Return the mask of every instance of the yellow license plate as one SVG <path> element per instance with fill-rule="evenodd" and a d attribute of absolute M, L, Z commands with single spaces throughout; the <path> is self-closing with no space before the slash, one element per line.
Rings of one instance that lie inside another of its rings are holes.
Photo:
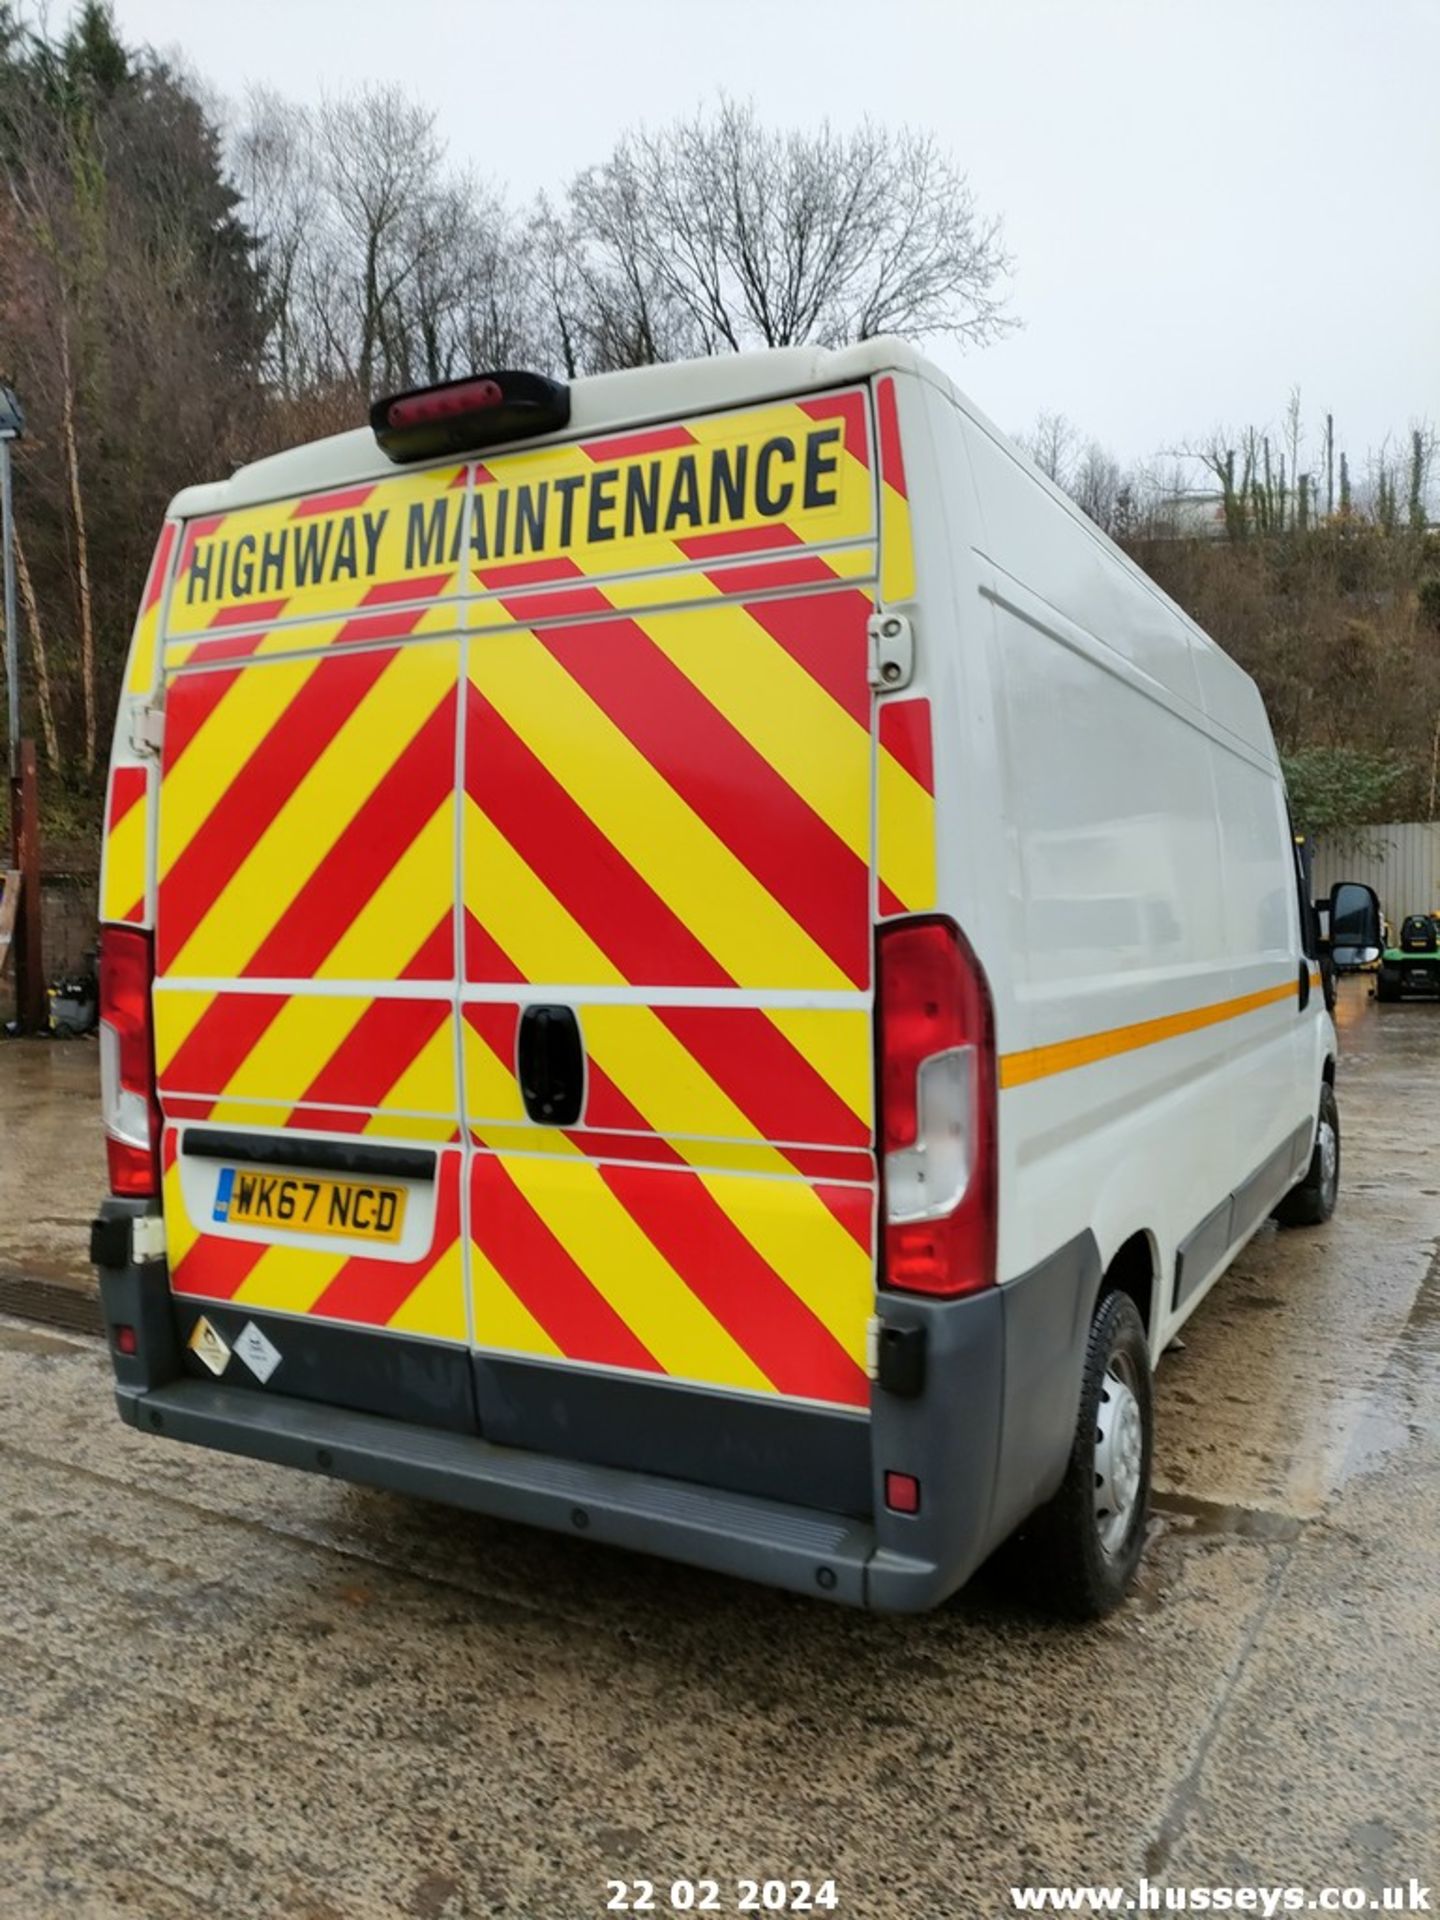
<path fill-rule="evenodd" d="M 300 1174 L 278 1174 L 245 1167 L 222 1167 L 213 1208 L 213 1219 L 221 1224 L 343 1236 L 388 1244 L 400 1240 L 408 1195 L 404 1187 Z"/>

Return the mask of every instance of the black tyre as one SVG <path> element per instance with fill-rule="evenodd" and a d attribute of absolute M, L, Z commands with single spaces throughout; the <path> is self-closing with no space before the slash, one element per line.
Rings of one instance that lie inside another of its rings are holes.
<path fill-rule="evenodd" d="M 1144 1548 L 1153 1450 L 1153 1396 L 1146 1331 L 1132 1298 L 1116 1291 L 1101 1298 L 1093 1320 L 1087 1348 L 1076 1434 L 1065 1478 L 1056 1495 L 1030 1518 L 1014 1541 L 1009 1559 L 1029 1598 L 1048 1611 L 1073 1620 L 1099 1619 L 1121 1603 L 1135 1575 Z"/>
<path fill-rule="evenodd" d="M 1398 981 L 1388 979 L 1382 974 L 1377 980 L 1375 989 L 1376 997 L 1379 1001 L 1390 1003 L 1398 1001 L 1401 997 L 1400 987 Z"/>
<path fill-rule="evenodd" d="M 1275 1210 L 1275 1218 L 1283 1226 L 1291 1227 L 1319 1225 L 1330 1219 L 1336 1208 L 1340 1170 L 1340 1131 L 1338 1107 L 1332 1087 L 1326 1082 L 1321 1088 L 1315 1145 L 1304 1181 L 1290 1191 Z"/>

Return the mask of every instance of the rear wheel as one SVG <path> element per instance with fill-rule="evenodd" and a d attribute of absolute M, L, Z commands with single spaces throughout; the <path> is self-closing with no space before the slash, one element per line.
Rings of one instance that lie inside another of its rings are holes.
<path fill-rule="evenodd" d="M 1064 1481 L 1055 1496 L 1028 1521 L 1015 1543 L 1015 1563 L 1030 1596 L 1047 1610 L 1078 1621 L 1101 1617 L 1119 1605 L 1134 1577 L 1143 1551 L 1153 1449 L 1153 1399 L 1146 1331 L 1133 1299 L 1116 1291 L 1101 1298 L 1091 1326 L 1075 1438 Z"/>
<path fill-rule="evenodd" d="M 1383 1002 L 1394 1002 L 1400 1000 L 1401 994 L 1398 979 L 1388 979 L 1383 972 L 1376 981 L 1376 998 Z"/>
<path fill-rule="evenodd" d="M 1275 1211 L 1275 1218 L 1283 1226 L 1312 1226 L 1322 1224 L 1333 1215 L 1337 1203 L 1340 1166 L 1340 1132 L 1338 1107 L 1332 1086 L 1325 1082 L 1321 1088 L 1316 1136 L 1310 1164 L 1304 1180 L 1287 1194 Z"/>

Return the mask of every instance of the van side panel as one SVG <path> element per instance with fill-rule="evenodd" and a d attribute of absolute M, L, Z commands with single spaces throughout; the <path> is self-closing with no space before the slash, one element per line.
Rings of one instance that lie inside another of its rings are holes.
<path fill-rule="evenodd" d="M 1159 1319 L 1168 1315 L 1176 1249 L 1228 1196 L 1258 1173 L 1303 1123 L 1306 1104 L 1296 1070 L 1298 927 L 1280 821 L 1284 804 L 1272 748 L 1263 756 L 1205 711 L 1199 658 L 1213 687 L 1217 666 L 1208 642 L 1009 450 L 967 418 L 965 432 L 980 498 L 990 585 L 1001 756 L 998 802 L 1004 849 L 1009 984 L 1000 1013 L 1002 1140 L 1007 1186 L 1001 1216 L 1002 1273 L 1024 1272 L 1073 1235 L 1093 1226 L 1105 1257 L 1137 1231 L 1151 1236 L 1160 1277 Z"/>

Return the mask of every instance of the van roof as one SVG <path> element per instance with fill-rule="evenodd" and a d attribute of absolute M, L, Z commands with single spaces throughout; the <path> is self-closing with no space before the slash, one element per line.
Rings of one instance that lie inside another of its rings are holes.
<path fill-rule="evenodd" d="M 779 398 L 793 393 L 856 383 L 884 370 L 916 373 L 952 393 L 948 378 L 905 340 L 884 335 L 838 349 L 807 346 L 717 356 L 582 377 L 571 382 L 571 419 L 564 431 L 506 444 L 504 451 Z M 228 480 L 189 487 L 177 495 L 169 511 L 179 518 L 206 516 L 304 493 L 308 494 L 393 475 L 398 469 L 382 452 L 367 426 L 305 444 L 240 467 Z"/>

